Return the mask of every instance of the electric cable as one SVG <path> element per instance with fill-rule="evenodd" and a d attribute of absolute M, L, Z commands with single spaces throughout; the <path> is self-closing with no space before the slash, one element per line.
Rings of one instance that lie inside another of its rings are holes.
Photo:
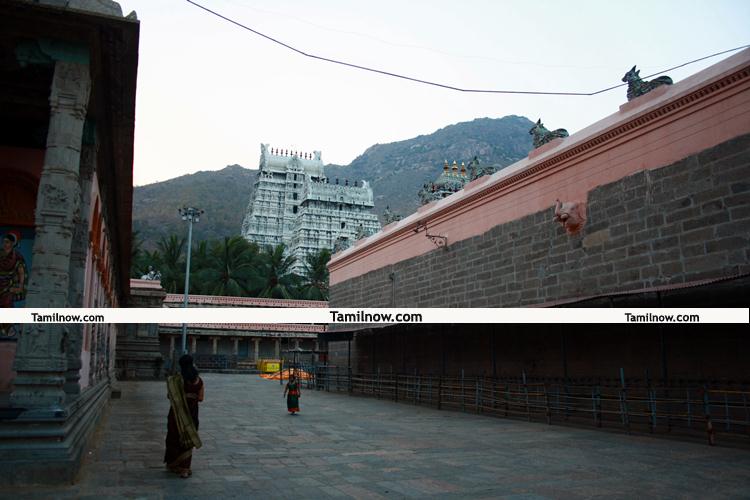
<path fill-rule="evenodd" d="M 469 89 L 421 79 L 343 61 L 308 53 L 303 51 L 223 15 L 192 0 L 185 0 L 189 3 L 217 17 L 306 57 L 379 74 L 423 84 L 460 92 L 471 93 L 506 94 L 539 95 L 574 96 L 594 96 L 627 85 L 627 82 L 592 92 L 561 92 L 539 91 L 502 90 L 486 89 Z M 746 48 L 750 45 L 744 45 L 712 54 L 642 77 L 647 78 L 714 57 Z"/>

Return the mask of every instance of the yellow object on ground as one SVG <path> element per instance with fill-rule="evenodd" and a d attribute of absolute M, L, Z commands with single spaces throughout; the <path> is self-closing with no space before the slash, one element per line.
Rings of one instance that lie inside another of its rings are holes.
<path fill-rule="evenodd" d="M 270 380 L 278 380 L 283 377 L 286 380 L 288 380 L 291 373 L 296 373 L 298 380 L 311 380 L 313 375 L 303 370 L 285 369 L 280 372 L 278 371 L 274 373 L 261 373 L 259 377 Z"/>
<path fill-rule="evenodd" d="M 262 373 L 268 373 L 279 372 L 281 365 L 281 360 L 277 359 L 260 359 L 257 363 L 258 370 Z"/>

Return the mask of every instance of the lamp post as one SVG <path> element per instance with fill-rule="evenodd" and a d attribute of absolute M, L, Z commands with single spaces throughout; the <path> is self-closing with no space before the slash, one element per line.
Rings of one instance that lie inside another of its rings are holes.
<path fill-rule="evenodd" d="M 199 222 L 199 218 L 204 212 L 204 210 L 191 207 L 184 207 L 184 208 L 177 209 L 181 216 L 182 220 L 187 221 L 189 225 L 186 267 L 184 291 L 183 309 L 188 307 L 189 282 L 192 238 L 192 229 L 193 223 Z M 181 340 L 182 354 L 187 354 L 187 323 L 182 323 L 182 336 Z"/>

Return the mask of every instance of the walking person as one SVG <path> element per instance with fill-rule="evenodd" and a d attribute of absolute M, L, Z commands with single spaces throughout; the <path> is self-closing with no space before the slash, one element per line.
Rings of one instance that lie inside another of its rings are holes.
<path fill-rule="evenodd" d="M 284 389 L 284 396 L 287 400 L 287 408 L 291 415 L 294 415 L 300 411 L 299 406 L 299 397 L 301 396 L 300 385 L 295 373 L 291 373 L 289 380 Z"/>
<path fill-rule="evenodd" d="M 185 354 L 179 359 L 180 373 L 171 376 L 167 379 L 168 393 L 171 407 L 168 416 L 168 428 L 164 461 L 169 470 L 178 474 L 184 479 L 192 475 L 191 464 L 193 448 L 200 448 L 202 444 L 197 432 L 199 425 L 199 413 L 198 404 L 204 400 L 204 385 L 194 365 L 192 356 Z"/>

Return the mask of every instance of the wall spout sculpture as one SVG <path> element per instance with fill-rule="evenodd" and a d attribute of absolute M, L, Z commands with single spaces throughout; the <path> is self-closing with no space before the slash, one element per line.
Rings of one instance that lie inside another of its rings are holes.
<path fill-rule="evenodd" d="M 585 223 L 585 204 L 577 202 L 567 202 L 563 203 L 558 198 L 555 203 L 555 210 L 553 220 L 561 224 L 565 229 L 568 234 L 574 234 L 580 231 Z"/>

